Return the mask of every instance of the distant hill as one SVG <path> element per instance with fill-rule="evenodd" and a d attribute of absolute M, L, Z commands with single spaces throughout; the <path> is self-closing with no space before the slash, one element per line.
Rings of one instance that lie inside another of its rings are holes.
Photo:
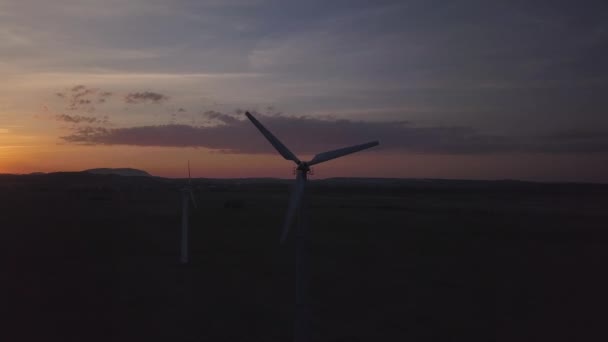
<path fill-rule="evenodd" d="M 130 168 L 97 168 L 93 169 L 84 170 L 83 172 L 94 174 L 106 174 L 126 176 L 145 176 L 149 177 L 151 176 L 148 172 L 141 170 Z"/>

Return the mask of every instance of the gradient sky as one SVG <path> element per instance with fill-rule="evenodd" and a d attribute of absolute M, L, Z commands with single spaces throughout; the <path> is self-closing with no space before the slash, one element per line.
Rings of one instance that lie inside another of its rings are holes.
<path fill-rule="evenodd" d="M 316 178 L 345 176 L 449 178 L 608 182 L 608 5 L 607 1 L 376 1 L 156 0 L 54 1 L 0 0 L 0 173 L 71 170 L 99 167 L 131 167 L 144 169 L 158 176 L 183 177 L 188 158 L 197 177 L 291 177 L 292 165 L 281 158 L 245 118 L 242 111 L 250 110 L 298 155 L 311 156 L 321 151 L 378 139 L 382 145 L 376 148 L 316 167 Z"/>

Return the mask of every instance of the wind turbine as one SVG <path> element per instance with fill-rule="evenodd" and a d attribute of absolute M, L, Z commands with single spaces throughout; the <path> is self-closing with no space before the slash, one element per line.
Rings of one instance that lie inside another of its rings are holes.
<path fill-rule="evenodd" d="M 247 117 L 285 159 L 295 162 L 297 166 L 295 183 L 293 187 L 281 236 L 281 244 L 285 241 L 291 225 L 297 212 L 299 217 L 295 235 L 296 241 L 295 279 L 296 283 L 295 302 L 294 342 L 307 342 L 311 341 L 310 322 L 310 313 L 308 295 L 308 288 L 310 276 L 310 239 L 306 223 L 307 216 L 306 211 L 306 192 L 307 176 L 310 170 L 310 166 L 334 159 L 378 145 L 379 141 L 374 141 L 317 154 L 309 161 L 302 161 L 293 153 L 267 129 L 253 116 L 249 112 L 245 112 Z"/>
<path fill-rule="evenodd" d="M 189 219 L 189 202 L 192 201 L 194 208 L 198 208 L 192 191 L 191 181 L 190 164 L 188 159 L 188 186 L 181 188 L 182 208 L 182 216 L 181 237 L 181 241 L 180 262 L 184 264 L 188 263 L 189 259 L 188 247 Z"/>

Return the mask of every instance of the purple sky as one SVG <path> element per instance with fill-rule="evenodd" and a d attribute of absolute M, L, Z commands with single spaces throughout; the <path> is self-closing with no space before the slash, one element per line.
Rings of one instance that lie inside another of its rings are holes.
<path fill-rule="evenodd" d="M 153 173 L 170 176 L 181 175 L 181 161 L 189 159 L 207 166 L 204 176 L 239 175 L 240 164 L 278 156 L 242 114 L 245 109 L 253 112 L 297 153 L 307 154 L 378 139 L 382 146 L 353 158 L 353 162 L 375 160 L 379 168 L 365 170 L 372 176 L 471 178 L 517 178 L 522 179 L 608 182 L 608 4 L 604 1 L 458 1 L 199 1 L 189 0 L 167 1 L 7 1 L 0 2 L 0 72 L 4 81 L 0 88 L 0 172 L 23 172 L 80 169 L 110 165 L 147 168 Z M 326 175 L 356 175 L 337 162 Z M 282 176 L 273 167 L 259 169 L 255 176 Z M 462 171 L 462 163 L 474 163 L 469 172 Z"/>

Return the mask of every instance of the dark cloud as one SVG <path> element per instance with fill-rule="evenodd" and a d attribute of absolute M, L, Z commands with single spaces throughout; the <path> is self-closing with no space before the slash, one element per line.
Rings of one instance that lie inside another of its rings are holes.
<path fill-rule="evenodd" d="M 72 123 L 95 123 L 97 122 L 97 118 L 93 117 L 74 115 L 61 114 L 56 116 L 56 120 Z"/>
<path fill-rule="evenodd" d="M 100 103 L 105 103 L 109 97 L 110 97 L 114 94 L 112 92 L 104 91 L 105 92 L 101 92 L 98 94 L 97 103 L 102 104 Z"/>
<path fill-rule="evenodd" d="M 73 92 L 80 92 L 87 89 L 85 85 L 78 85 L 74 86 L 71 90 Z"/>
<path fill-rule="evenodd" d="M 176 111 L 181 112 L 185 112 L 187 111 L 183 108 L 180 108 Z"/>
<path fill-rule="evenodd" d="M 72 98 L 76 99 L 80 99 L 89 95 L 93 94 L 97 92 L 97 90 L 93 88 L 87 88 L 86 86 L 81 85 L 74 87 L 72 90 Z"/>
<path fill-rule="evenodd" d="M 562 152 L 565 150 L 571 152 L 608 152 L 608 130 L 584 130 L 570 129 L 568 130 L 562 130 L 546 136 L 542 139 L 544 144 L 543 146 L 545 150 L 555 152 Z"/>
<path fill-rule="evenodd" d="M 514 150 L 514 143 L 507 138 L 481 134 L 473 129 L 465 127 L 415 127 L 406 122 L 368 122 L 341 120 L 330 121 L 307 117 L 265 116 L 258 113 L 257 116 L 291 148 L 297 153 L 314 153 L 329 149 L 376 139 L 381 140 L 383 149 L 421 153 L 481 153 Z M 272 152 L 272 148 L 264 139 L 250 122 L 224 113 L 210 111 L 203 114 L 209 118 L 215 119 L 223 123 L 215 126 L 161 125 L 97 130 L 98 126 L 77 130 L 73 134 L 61 138 L 69 142 L 89 144 L 116 145 L 194 147 L 203 147 L 236 153 L 263 153 Z"/>
<path fill-rule="evenodd" d="M 94 136 L 95 137 L 106 135 L 109 133 L 109 130 L 103 127 L 95 127 L 87 126 L 85 127 L 78 127 L 74 130 L 74 134 L 70 136 L 62 137 L 62 139 L 68 142 L 74 142 L 78 143 L 82 145 L 96 145 L 99 143 L 92 142 Z"/>
<path fill-rule="evenodd" d="M 147 92 L 136 92 L 130 93 L 125 96 L 125 102 L 130 104 L 149 103 L 160 104 L 158 103 L 166 102 L 169 98 L 168 96 L 159 93 L 146 91 Z"/>
<path fill-rule="evenodd" d="M 375 122 L 321 119 L 303 116 L 293 118 L 292 116 L 254 114 L 291 149 L 296 153 L 316 153 L 327 150 L 377 139 L 381 141 L 381 148 L 388 151 L 412 153 L 475 154 L 515 152 L 577 153 L 582 152 L 597 152 L 608 153 L 608 135 L 603 132 L 559 132 L 550 136 L 538 137 L 512 137 L 484 134 L 471 127 L 445 126 L 434 126 L 420 127 L 405 121 Z M 204 147 L 230 153 L 274 153 L 271 146 L 249 121 L 244 119 L 242 115 L 236 116 L 214 111 L 207 111 L 202 115 L 219 123 L 212 126 L 196 126 L 175 124 L 108 129 L 96 127 L 80 128 L 70 135 L 61 138 L 66 141 L 79 144 L 189 147 Z"/>
<path fill-rule="evenodd" d="M 235 124 L 239 123 L 239 119 L 233 116 L 216 111 L 210 110 L 202 113 L 202 116 L 206 119 L 224 124 L 232 125 Z"/>
<path fill-rule="evenodd" d="M 62 99 L 65 103 L 65 109 L 72 111 L 83 111 L 89 113 L 95 112 L 96 108 L 94 104 L 103 104 L 113 95 L 112 92 L 105 91 L 95 88 L 91 88 L 85 85 L 76 85 L 62 92 L 55 93 L 56 96 Z"/>
<path fill-rule="evenodd" d="M 69 98 L 69 102 L 68 109 L 73 110 L 84 110 L 88 112 L 93 112 L 95 109 L 95 107 L 91 105 L 92 101 L 91 99 L 97 91 L 96 89 L 90 88 L 83 85 L 77 85 L 71 89 L 71 93 Z"/>
<path fill-rule="evenodd" d="M 55 117 L 58 121 L 60 121 L 77 124 L 84 123 L 92 124 L 94 123 L 101 124 L 105 124 L 109 122 L 107 116 L 99 117 L 90 116 L 72 115 L 64 114 L 60 114 Z"/>

